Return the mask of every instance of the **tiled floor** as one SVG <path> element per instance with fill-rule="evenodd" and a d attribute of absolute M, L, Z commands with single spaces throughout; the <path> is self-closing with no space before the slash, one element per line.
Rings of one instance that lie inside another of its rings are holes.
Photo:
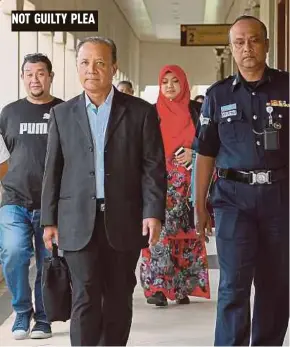
<path fill-rule="evenodd" d="M 218 275 L 218 269 L 210 270 L 210 276 L 211 292 L 212 298 L 208 300 L 196 298 L 191 298 L 191 305 L 179 306 L 171 302 L 167 308 L 159 308 L 146 304 L 140 284 L 136 288 L 134 298 L 134 315 L 130 338 L 128 345 L 134 346 L 211 346 L 213 343 Z M 15 316 L 11 314 L 0 327 L 0 346 L 69 346 L 69 323 L 53 323 L 53 337 L 46 340 L 33 340 L 15 341 L 12 339 L 10 330 Z M 215 255 L 214 237 L 208 246 L 208 255 Z M 289 346 L 289 335 L 285 342 L 285 346 Z M 0 296 L 0 311 L 2 306 Z"/>

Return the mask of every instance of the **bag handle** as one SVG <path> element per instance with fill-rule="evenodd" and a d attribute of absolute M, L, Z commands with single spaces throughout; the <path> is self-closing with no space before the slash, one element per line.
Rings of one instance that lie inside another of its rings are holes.
<path fill-rule="evenodd" d="M 52 245 L 52 258 L 58 258 L 58 248 L 57 244 L 53 242 Z"/>

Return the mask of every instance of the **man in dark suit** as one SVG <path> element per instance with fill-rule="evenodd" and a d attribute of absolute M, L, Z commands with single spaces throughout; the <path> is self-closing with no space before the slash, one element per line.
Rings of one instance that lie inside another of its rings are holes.
<path fill-rule="evenodd" d="M 79 42 L 77 49 L 77 69 L 84 93 L 51 110 L 47 153 L 42 196 L 42 223 L 45 227 L 44 240 L 47 248 L 51 250 L 53 238 L 57 241 L 64 254 L 71 273 L 73 293 L 73 302 L 70 334 L 72 346 L 126 345 L 128 339 L 132 318 L 132 296 L 136 284 L 135 269 L 141 248 L 156 244 L 159 238 L 162 222 L 165 216 L 166 175 L 164 151 L 156 112 L 153 106 L 143 100 L 117 91 L 111 84 L 117 69 L 116 58 L 116 47 L 113 41 L 99 37 L 91 37 Z"/>

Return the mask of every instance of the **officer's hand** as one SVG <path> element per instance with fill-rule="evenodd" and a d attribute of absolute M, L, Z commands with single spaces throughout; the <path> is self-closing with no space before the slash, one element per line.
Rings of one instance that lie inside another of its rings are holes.
<path fill-rule="evenodd" d="M 48 226 L 44 228 L 43 241 L 44 239 L 45 246 L 47 249 L 51 251 L 52 249 L 52 244 L 53 240 L 58 246 L 58 230 L 56 226 Z"/>
<path fill-rule="evenodd" d="M 184 153 L 181 154 L 176 156 L 177 163 L 181 165 L 184 165 L 186 163 L 191 163 L 193 158 L 193 150 L 186 147 Z"/>
<path fill-rule="evenodd" d="M 147 218 L 143 220 L 143 228 L 142 232 L 143 236 L 147 236 L 149 232 L 149 241 L 148 241 L 150 246 L 155 246 L 159 240 L 160 235 L 161 231 L 161 221 L 155 218 Z"/>
<path fill-rule="evenodd" d="M 196 233 L 199 237 L 204 238 L 207 234 L 207 236 L 211 236 L 212 234 L 212 227 L 211 218 L 209 213 L 206 208 L 196 208 L 195 206 L 195 217 L 196 221 L 195 225 L 196 229 Z"/>

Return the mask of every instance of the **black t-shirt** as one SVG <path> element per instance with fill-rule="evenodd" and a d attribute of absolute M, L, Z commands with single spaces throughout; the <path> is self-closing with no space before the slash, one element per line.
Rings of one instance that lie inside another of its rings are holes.
<path fill-rule="evenodd" d="M 1 206 L 15 204 L 31 209 L 40 209 L 41 199 L 41 191 L 45 160 L 47 140 L 49 113 L 51 108 L 64 101 L 55 97 L 51 102 L 44 104 L 34 104 L 30 102 L 25 98 L 9 104 L 3 108 L 0 118 L 0 128 L 7 147 L 10 153 L 9 166 L 8 172 L 2 182 L 3 190 Z"/>

